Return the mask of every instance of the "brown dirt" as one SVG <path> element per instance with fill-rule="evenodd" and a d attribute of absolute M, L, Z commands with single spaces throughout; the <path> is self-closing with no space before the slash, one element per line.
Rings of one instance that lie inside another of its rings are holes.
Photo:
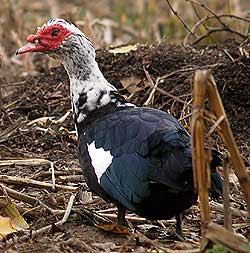
<path fill-rule="evenodd" d="M 152 46 L 139 46 L 137 50 L 124 54 L 111 54 L 107 49 L 97 50 L 97 61 L 106 78 L 114 85 L 121 90 L 122 94 L 128 97 L 134 92 L 131 102 L 141 105 L 146 101 L 151 91 L 146 85 L 147 79 L 144 68 L 148 72 L 153 81 L 158 77 L 169 74 L 158 86 L 166 91 L 187 101 L 191 99 L 190 81 L 196 68 L 211 68 L 224 104 L 237 143 L 244 158 L 246 166 L 250 167 L 250 122 L 250 91 L 249 87 L 250 75 L 250 59 L 240 54 L 239 45 L 234 41 L 228 41 L 223 44 L 203 49 L 186 48 L 179 46 L 163 43 Z M 68 78 L 62 66 L 47 70 L 34 76 L 29 76 L 3 98 L 3 107 L 0 124 L 0 130 L 3 131 L 19 120 L 21 125 L 6 140 L 0 135 L 0 158 L 45 158 L 54 162 L 56 171 L 64 171 L 69 168 L 78 167 L 74 135 L 67 132 L 74 130 L 71 115 L 59 126 L 50 122 L 44 125 L 26 125 L 32 120 L 46 116 L 53 116 L 57 119 L 63 116 L 70 108 Z M 16 244 L 10 248 L 19 252 L 85 252 L 86 248 L 82 243 L 83 241 L 97 251 L 119 251 L 121 247 L 126 241 L 128 237 L 100 231 L 84 219 L 77 222 L 70 220 L 62 231 L 46 234 L 28 242 Z M 199 240 L 199 217 L 197 207 L 193 207 L 187 213 L 184 225 L 189 244 L 180 244 L 158 239 L 162 244 L 172 248 L 178 248 L 196 247 Z M 60 192 L 50 192 L 19 186 L 16 189 L 35 196 L 54 209 L 65 209 L 70 193 Z M 156 92 L 152 106 L 164 110 L 169 111 L 178 118 L 186 115 L 190 112 L 180 103 L 165 95 Z M 34 175 L 39 171 L 48 171 L 47 167 L 22 166 L 0 167 L 1 174 L 14 175 L 22 177 Z M 25 216 L 33 230 L 38 229 L 59 219 L 41 210 L 39 218 Z M 232 205 L 242 209 L 247 209 L 242 200 L 242 192 L 232 184 Z M 133 88 L 124 90 L 121 80 L 130 76 L 136 76 L 138 85 L 143 90 L 137 91 Z M 94 204 L 85 205 L 92 210 L 107 209 L 111 204 L 106 204 L 95 196 Z M 238 232 L 250 239 L 250 226 L 237 227 Z M 138 251 L 141 246 L 136 246 L 135 240 L 131 240 L 126 248 L 126 252 Z M 216 136 L 215 143 L 220 150 L 226 150 Z M 244 223 L 244 218 L 234 218 L 233 223 Z M 223 215 L 216 214 L 216 221 L 222 223 Z M 113 242 L 105 247 L 95 243 L 110 243 Z M 80 201 L 76 200 L 75 206 L 81 205 Z M 46 176 L 45 181 L 50 182 L 50 178 Z M 77 182 L 76 185 L 80 185 L 84 182 Z M 18 205 L 26 206 L 19 201 Z M 190 116 L 186 122 L 189 123 Z"/>

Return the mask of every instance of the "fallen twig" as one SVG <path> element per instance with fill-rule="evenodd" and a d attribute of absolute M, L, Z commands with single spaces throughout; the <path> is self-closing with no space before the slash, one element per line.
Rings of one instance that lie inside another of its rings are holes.
<path fill-rule="evenodd" d="M 226 53 L 225 54 L 230 58 L 231 61 L 232 59 L 232 62 L 235 62 L 234 58 L 232 57 L 226 49 L 225 49 L 222 51 Z"/>
<path fill-rule="evenodd" d="M 56 171 L 54 172 L 55 176 L 59 176 L 72 175 L 82 175 L 82 171 L 79 167 L 79 169 L 73 169 L 60 171 Z M 42 171 L 30 177 L 30 179 L 34 179 L 34 180 L 41 177 L 51 176 L 52 172 L 50 171 Z"/>
<path fill-rule="evenodd" d="M 237 235 L 232 232 L 227 230 L 220 226 L 212 222 L 208 222 L 205 227 L 206 231 L 205 235 L 207 239 L 211 240 L 212 242 L 221 244 L 237 252 L 242 253 L 249 253 L 250 242 L 241 236 Z"/>
<path fill-rule="evenodd" d="M 66 119 L 70 114 L 71 112 L 71 110 L 70 110 L 66 112 L 62 117 L 57 120 L 53 120 L 53 123 L 61 125 Z"/>
<path fill-rule="evenodd" d="M 20 87 L 22 85 L 27 85 L 27 82 L 26 81 L 22 81 L 20 82 L 6 83 L 2 83 L 1 86 L 3 88 L 9 87 L 13 87 L 17 86 Z"/>
<path fill-rule="evenodd" d="M 106 218 L 99 214 L 93 211 L 89 210 L 86 208 L 75 208 L 74 211 L 80 215 L 85 217 L 93 224 L 91 225 L 96 225 L 100 223 L 110 223 L 111 221 L 110 219 Z"/>
<path fill-rule="evenodd" d="M 35 206 L 39 205 L 43 207 L 49 211 L 50 213 L 55 214 L 56 214 L 53 209 L 49 207 L 45 204 L 40 201 L 39 199 L 32 197 L 28 195 L 14 190 L 8 187 L 1 184 L 0 185 L 0 190 L 5 191 L 7 192 L 8 196 L 12 198 L 29 204 L 33 206 Z"/>
<path fill-rule="evenodd" d="M 109 213 L 109 212 L 113 213 L 117 211 L 117 208 L 106 208 L 108 209 L 104 209 L 96 211 L 98 213 L 103 213 L 101 214 L 105 213 Z"/>
<path fill-rule="evenodd" d="M 84 182 L 85 180 L 85 179 L 83 175 L 71 175 L 67 176 L 59 176 L 57 179 L 58 181 L 66 183 L 69 182 Z"/>
<path fill-rule="evenodd" d="M 10 184 L 23 185 L 31 187 L 43 188 L 49 190 L 53 190 L 53 185 L 49 183 L 43 182 L 38 181 L 36 180 L 25 178 L 21 178 L 12 176 L 0 175 L 0 182 L 7 183 L 5 184 Z M 61 185 L 55 184 L 55 190 L 61 190 L 70 191 L 74 192 L 78 190 L 78 187 L 68 186 Z"/>
<path fill-rule="evenodd" d="M 19 128 L 24 124 L 22 121 L 23 120 L 18 120 L 11 125 L 11 126 L 6 129 L 2 131 L 1 130 L 0 137 L 0 143 L 7 141 L 10 136 Z M 0 165 L 1 167 L 1 163 Z"/>
<path fill-rule="evenodd" d="M 62 117 L 57 120 L 53 119 L 55 118 L 55 116 L 47 117 L 41 117 L 33 120 L 28 123 L 27 122 L 27 126 L 32 126 L 30 125 L 37 124 L 44 125 L 48 123 L 52 123 L 57 125 L 61 125 L 66 119 L 69 115 L 70 115 L 71 111 L 67 111 Z"/>
<path fill-rule="evenodd" d="M 172 99 L 189 107 L 193 107 L 193 105 L 192 103 L 188 103 L 179 97 L 176 96 L 158 87 L 153 85 L 149 82 L 149 83 L 153 89 L 154 88 L 157 91 L 167 96 L 172 98 Z M 173 75 L 184 72 L 188 72 L 197 70 L 201 68 L 200 66 L 196 66 L 198 67 L 188 68 L 180 69 L 164 75 L 159 77 L 156 79 L 156 83 L 160 83 L 165 79 Z M 220 63 L 216 63 L 216 64 L 207 65 L 202 68 L 212 68 L 221 65 Z"/>
<path fill-rule="evenodd" d="M 143 69 L 147 78 L 150 83 L 152 87 L 151 93 L 150 94 L 148 98 L 144 104 L 144 106 L 149 106 L 147 105 L 153 104 L 155 91 L 156 91 L 156 87 L 158 86 L 159 81 L 157 81 L 154 85 L 154 83 L 149 73 L 143 65 Z"/>
<path fill-rule="evenodd" d="M 139 217 L 130 216 L 126 215 L 125 219 L 131 222 L 131 223 L 142 224 L 148 223 L 148 222 L 145 218 Z M 117 215 L 115 214 L 109 214 L 100 212 L 96 212 L 100 215 L 106 218 L 108 218 L 112 220 L 116 220 L 117 219 Z M 175 223 L 175 221 L 173 220 L 163 220 L 162 222 L 167 225 Z M 155 223 L 152 221 L 150 221 L 150 223 Z M 158 224 L 157 221 L 156 223 Z"/>
<path fill-rule="evenodd" d="M 38 166 L 45 165 L 49 165 L 52 163 L 49 160 L 37 158 L 33 158 L 31 159 L 8 159 L 0 160 L 0 167 L 2 166 L 6 166 L 21 165 Z"/>
<path fill-rule="evenodd" d="M 230 208 L 230 209 L 232 213 L 233 216 L 243 217 L 247 217 L 250 218 L 250 214 L 246 211 L 231 207 Z M 214 202 L 215 201 L 211 201 L 210 204 L 213 209 L 220 212 L 224 212 L 224 206 L 222 204 Z"/>
<path fill-rule="evenodd" d="M 18 239 L 14 239 L 10 244 L 14 244 L 13 243 L 18 241 L 19 240 L 23 241 L 27 241 L 28 239 L 33 238 L 45 232 L 47 232 L 51 230 L 53 226 L 53 225 L 49 225 L 35 231 L 32 231 L 31 235 L 25 235 Z M 61 221 L 56 222 L 54 225 L 56 226 L 62 226 L 68 219 L 73 206 L 74 201 L 75 197 L 75 194 L 72 194 L 69 200 L 69 202 L 64 215 Z"/>
<path fill-rule="evenodd" d="M 51 169 L 52 183 L 52 190 L 55 190 L 55 186 L 56 182 L 55 175 L 54 164 L 55 163 L 51 162 L 51 168 L 49 169 Z"/>

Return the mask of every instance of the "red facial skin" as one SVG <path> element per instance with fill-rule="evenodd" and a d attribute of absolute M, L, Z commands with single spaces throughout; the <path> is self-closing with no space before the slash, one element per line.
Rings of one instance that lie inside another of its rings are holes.
<path fill-rule="evenodd" d="M 56 24 L 46 28 L 40 29 L 39 29 L 35 35 L 31 35 L 27 37 L 28 44 L 24 46 L 17 50 L 16 54 L 23 54 L 29 52 L 37 52 L 54 51 L 59 48 L 61 44 L 64 39 L 72 34 L 73 33 L 62 26 L 58 24 Z"/>

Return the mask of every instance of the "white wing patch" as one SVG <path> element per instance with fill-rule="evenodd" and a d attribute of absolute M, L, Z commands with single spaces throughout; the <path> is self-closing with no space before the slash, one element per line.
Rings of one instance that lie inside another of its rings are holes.
<path fill-rule="evenodd" d="M 127 103 L 121 103 L 119 104 L 118 102 L 118 107 L 135 107 L 137 106 L 131 103 L 125 102 Z"/>
<path fill-rule="evenodd" d="M 104 173 L 111 163 L 113 158 L 110 152 L 111 151 L 106 151 L 102 148 L 96 148 L 95 146 L 95 142 L 93 142 L 89 145 L 87 144 L 88 147 L 88 151 L 91 159 L 92 166 L 94 167 L 96 176 L 97 176 L 98 180 L 99 184 L 100 183 L 100 179 L 103 174 Z"/>

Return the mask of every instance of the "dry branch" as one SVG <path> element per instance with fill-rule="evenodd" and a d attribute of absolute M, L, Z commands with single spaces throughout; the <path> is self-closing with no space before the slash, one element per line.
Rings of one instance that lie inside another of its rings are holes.
<path fill-rule="evenodd" d="M 239 237 L 215 224 L 208 222 L 209 216 L 208 189 L 207 183 L 208 181 L 207 171 L 205 168 L 206 157 L 204 153 L 204 125 L 203 118 L 200 116 L 203 114 L 204 100 L 206 92 L 208 90 L 209 100 L 209 104 L 212 111 L 217 118 L 211 132 L 216 129 L 223 138 L 228 148 L 238 177 L 241 184 L 248 208 L 248 212 L 250 209 L 250 181 L 239 152 L 238 148 L 235 143 L 232 132 L 229 125 L 216 85 L 210 71 L 204 70 L 195 72 L 194 86 L 193 89 L 194 96 L 192 124 L 192 147 L 193 157 L 194 179 L 194 184 L 199 193 L 201 214 L 202 226 L 203 240 L 201 244 L 201 249 L 204 250 L 204 245 L 206 245 L 208 239 L 216 243 L 221 243 L 226 246 L 239 252 L 249 252 L 249 250 L 246 251 L 243 247 L 239 246 Z M 224 186 L 224 195 L 223 193 L 225 204 L 225 224 L 227 228 L 231 230 L 231 210 L 229 204 L 228 193 L 229 195 L 228 176 L 226 168 L 224 174 L 225 179 Z M 248 241 L 244 240 L 244 244 L 248 245 Z M 230 235 L 232 239 L 230 243 Z"/>
<path fill-rule="evenodd" d="M 50 167 L 51 171 L 52 187 L 52 190 L 55 190 L 56 181 L 55 176 L 54 164 L 55 163 L 51 162 L 51 169 Z"/>
<path fill-rule="evenodd" d="M 131 222 L 131 223 L 142 224 L 148 223 L 148 221 L 144 218 L 140 217 L 130 216 L 126 215 L 125 219 Z M 100 212 L 96 212 L 100 215 L 106 218 L 108 218 L 112 220 L 116 220 L 117 219 L 117 215 L 115 214 L 109 214 Z M 175 221 L 173 220 L 165 220 L 164 219 L 163 224 L 167 225 L 175 223 Z M 150 223 L 155 223 L 151 221 L 150 221 Z"/>
<path fill-rule="evenodd" d="M 18 192 L 8 187 L 1 184 L 0 185 L 0 189 L 2 192 L 6 191 L 8 195 L 9 196 L 17 200 L 27 203 L 31 205 L 35 205 L 38 204 L 38 200 L 25 194 Z"/>
<path fill-rule="evenodd" d="M 147 105 L 153 104 L 154 100 L 154 95 L 159 82 L 157 81 L 154 85 L 154 83 L 149 73 L 143 65 L 143 69 L 146 76 L 152 87 L 151 93 L 150 94 L 148 98 L 144 104 L 144 106 L 149 106 Z"/>
<path fill-rule="evenodd" d="M 83 175 L 71 175 L 67 176 L 59 176 L 57 180 L 64 183 L 71 182 L 84 182 L 85 179 Z"/>
<path fill-rule="evenodd" d="M 210 28 L 209 31 L 208 29 L 206 33 L 198 37 L 192 44 L 192 46 L 196 45 L 197 44 L 204 39 L 210 36 L 211 34 L 219 32 L 223 32 L 224 31 L 233 33 L 238 34 L 238 32 L 234 30 L 232 30 L 230 31 L 222 27 L 218 27 L 220 28 Z M 245 35 L 243 38 L 245 39 L 246 37 Z M 243 36 L 242 34 L 241 38 L 242 36 Z"/>
<path fill-rule="evenodd" d="M 212 242 L 221 244 L 237 252 L 242 253 L 249 253 L 250 242 L 241 236 L 239 236 L 230 231 L 229 231 L 218 225 L 212 222 L 208 222 L 210 223 L 207 223 L 205 228 L 206 230 L 206 238 L 212 241 Z"/>
<path fill-rule="evenodd" d="M 7 141 L 10 136 L 19 128 L 25 123 L 21 122 L 23 121 L 19 119 L 20 120 L 18 120 L 11 125 L 11 126 L 4 130 L 0 133 L 0 143 Z"/>
<path fill-rule="evenodd" d="M 205 4 L 203 2 L 191 0 L 186 0 L 189 2 L 195 5 L 197 5 L 209 12 L 221 25 L 223 30 L 235 34 L 244 39 L 248 38 L 247 37 L 247 35 L 241 33 L 235 30 L 230 27 L 224 22 L 222 20 L 220 16 L 218 15 L 211 9 Z M 211 29 L 211 28 L 207 31 L 209 32 Z"/>
<path fill-rule="evenodd" d="M 0 182 L 8 184 L 22 185 L 26 186 L 33 187 L 41 188 L 49 190 L 53 190 L 53 185 L 49 183 L 43 182 L 38 181 L 36 180 L 25 178 L 21 178 L 12 176 L 0 175 Z M 78 190 L 78 187 L 68 186 L 61 185 L 55 184 L 55 190 L 61 190 L 70 191 L 74 192 Z"/>
<path fill-rule="evenodd" d="M 20 238 L 21 241 L 26 241 L 39 235 L 45 232 L 46 232 L 50 231 L 53 227 L 54 225 L 57 226 L 61 226 L 68 220 L 71 210 L 72 210 L 75 197 L 75 194 L 72 194 L 71 196 L 65 212 L 63 217 L 61 221 L 59 221 L 54 224 L 46 226 L 38 230 L 34 231 L 29 235 L 25 235 Z M 18 238 L 17 240 L 14 240 L 14 242 L 17 242 Z M 9 243 L 12 244 L 13 242 Z"/>
<path fill-rule="evenodd" d="M 196 34 L 191 31 L 184 21 L 178 14 L 176 10 L 174 10 L 174 9 L 170 3 L 169 0 L 166 0 L 167 3 L 170 8 L 170 9 L 173 13 L 180 21 L 183 25 L 187 31 L 195 37 L 196 37 Z"/>
<path fill-rule="evenodd" d="M 243 217 L 247 217 L 250 218 L 250 214 L 246 211 L 231 207 L 230 206 L 230 211 L 231 211 L 233 216 Z M 224 206 L 221 204 L 217 203 L 213 201 L 212 202 L 211 200 L 210 205 L 214 210 L 221 212 L 224 212 Z"/>
<path fill-rule="evenodd" d="M 16 191 L 8 187 L 1 184 L 0 185 L 0 190 L 4 193 L 5 191 L 8 195 L 10 197 L 17 200 L 21 201 L 25 203 L 27 203 L 33 206 L 35 206 L 39 205 L 47 209 L 50 213 L 55 214 L 57 213 L 55 212 L 54 211 L 54 210 L 43 203 L 38 199 L 30 196 L 26 194 Z"/>
<path fill-rule="evenodd" d="M 233 29 L 223 22 L 222 19 L 228 18 L 229 19 L 240 20 L 238 21 L 249 23 L 250 19 L 243 17 L 230 14 L 217 14 L 210 9 L 205 5 L 196 1 L 188 0 L 186 1 L 190 2 L 197 16 L 195 5 L 196 5 L 209 11 L 210 15 L 202 18 L 198 16 L 199 20 L 196 24 L 192 27 L 191 32 L 188 33 L 184 40 L 184 45 L 187 45 L 190 37 L 196 35 L 196 38 L 191 44 L 191 45 L 195 45 L 199 43 L 202 40 L 208 37 L 213 33 L 221 31 L 225 31 L 236 35 L 244 39 L 248 37 L 247 35 Z M 221 26 L 222 27 L 217 27 L 211 28 L 206 25 L 206 22 L 215 19 L 218 21 Z M 196 34 L 196 30 L 201 26 L 205 27 L 206 33 L 200 36 Z"/>
<path fill-rule="evenodd" d="M 10 166 L 17 165 L 36 166 L 47 165 L 51 165 L 51 162 L 49 160 L 36 158 L 31 158 L 33 159 L 12 159 L 0 160 L 0 167 L 3 166 Z"/>
<path fill-rule="evenodd" d="M 190 103 L 188 103 L 180 98 L 158 87 L 157 87 L 159 82 L 160 83 L 171 76 L 175 75 L 179 73 L 191 72 L 197 70 L 201 68 L 198 65 L 197 67 L 187 68 L 180 69 L 164 75 L 157 78 L 156 80 L 156 84 L 154 85 L 150 84 L 152 83 L 150 81 L 149 83 L 153 89 L 154 88 L 157 91 L 164 95 L 165 95 L 180 103 L 184 104 L 186 106 L 190 107 L 194 106 Z M 212 64 L 204 66 L 203 68 L 213 68 L 222 65 L 219 63 L 215 63 L 217 64 Z"/>
<path fill-rule="evenodd" d="M 59 176 L 74 175 L 82 175 L 82 171 L 79 167 L 79 169 L 75 168 L 77 169 L 64 170 L 60 171 L 56 171 L 54 172 L 55 176 Z M 35 179 L 43 177 L 51 176 L 52 172 L 50 171 L 41 171 L 34 175 L 29 178 L 36 180 Z"/>

